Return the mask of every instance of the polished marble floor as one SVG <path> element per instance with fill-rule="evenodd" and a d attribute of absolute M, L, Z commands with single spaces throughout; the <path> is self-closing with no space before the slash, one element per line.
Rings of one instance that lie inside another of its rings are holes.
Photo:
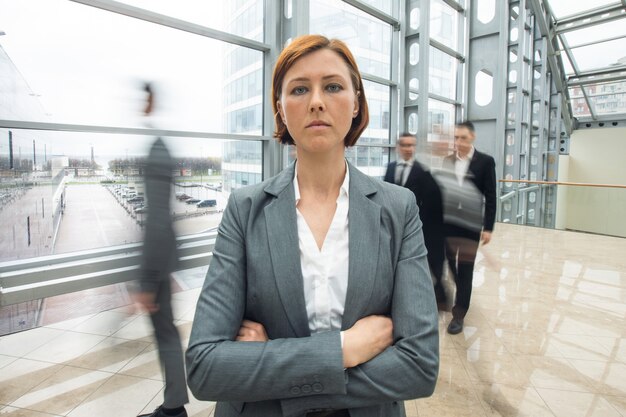
<path fill-rule="evenodd" d="M 440 314 L 441 365 L 438 385 L 432 398 L 406 402 L 407 416 L 478 416 L 626 417 L 626 239 L 498 224 L 491 244 L 480 250 L 476 266 L 472 304 L 463 333 L 453 336 L 444 333 L 450 313 Z M 10 416 L 130 416 L 150 411 L 161 403 L 163 385 L 147 316 L 135 311 L 132 305 L 55 323 L 0 338 L 0 414 Z M 186 343 L 190 331 L 198 288 L 174 294 L 177 324 Z M 210 416 L 215 405 L 194 400 L 187 407 L 190 416 Z"/>

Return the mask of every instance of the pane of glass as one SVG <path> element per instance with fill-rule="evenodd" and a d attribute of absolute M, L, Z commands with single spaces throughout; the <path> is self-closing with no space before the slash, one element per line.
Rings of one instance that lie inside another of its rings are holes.
<path fill-rule="evenodd" d="M 492 101 L 493 93 L 493 76 L 486 70 L 481 70 L 476 74 L 475 81 L 475 101 L 477 105 L 482 106 L 486 106 Z"/>
<path fill-rule="evenodd" d="M 414 113 L 410 113 L 407 124 L 407 128 L 408 132 L 412 134 L 416 134 L 418 129 L 418 118 L 417 113 L 412 112 Z"/>
<path fill-rule="evenodd" d="M 411 100 L 415 100 L 418 98 L 419 84 L 419 80 L 416 78 L 412 78 L 409 83 L 409 99 Z"/>
<path fill-rule="evenodd" d="M 571 101 L 572 113 L 573 111 L 574 116 L 583 116 L 590 115 L 590 109 L 586 101 L 583 97 L 580 98 L 570 99 Z"/>
<path fill-rule="evenodd" d="M 455 115 L 455 106 L 451 104 L 446 103 L 433 99 L 429 99 L 428 106 L 428 142 L 435 141 L 453 143 L 453 135 Z"/>
<path fill-rule="evenodd" d="M 433 0 L 431 3 L 430 30 L 430 37 L 457 51 L 458 33 L 458 26 L 459 13 L 441 0 Z"/>
<path fill-rule="evenodd" d="M 486 24 L 492 21 L 495 16 L 495 0 L 478 0 L 477 11 L 477 18 L 481 23 Z"/>
<path fill-rule="evenodd" d="M 392 0 L 362 0 L 362 2 L 367 4 L 389 15 L 392 15 Z"/>
<path fill-rule="evenodd" d="M 156 98 L 153 126 L 165 129 L 222 132 L 235 131 L 226 122 L 228 113 L 243 102 L 250 106 L 262 104 L 262 53 L 173 29 L 75 3 L 55 0 L 44 1 L 27 0 L 20 2 L 4 3 L 2 15 L 6 19 L 2 28 L 7 34 L 1 37 L 0 63 L 3 75 L 14 88 L 2 90 L 0 106 L 0 118 L 64 123 L 142 127 L 145 122 L 142 117 L 144 94 L 141 90 L 141 82 L 148 80 L 154 82 Z M 254 125 L 255 129 L 244 129 L 249 133 L 260 134 L 259 119 L 252 124 L 248 118 L 246 126 Z"/>
<path fill-rule="evenodd" d="M 364 173 L 371 176 L 381 179 L 383 178 L 389 161 L 389 152 L 390 148 L 371 147 L 361 146 L 346 149 L 346 159 Z"/>
<path fill-rule="evenodd" d="M 310 5 L 310 33 L 318 33 L 331 38 L 337 38 L 346 42 L 351 51 L 355 55 L 360 71 L 366 73 L 389 79 L 391 74 L 391 50 L 392 28 L 389 24 L 384 23 L 346 3 L 329 0 L 311 0 Z"/>
<path fill-rule="evenodd" d="M 0 129 L 0 170 L 6 174 L 0 183 L 0 230 L 1 261 L 21 259 L 136 242 L 140 241 L 143 233 L 142 226 L 150 202 L 146 201 L 143 172 L 149 150 L 155 140 L 153 136 L 80 132 L 60 132 L 11 129 L 12 161 L 10 157 L 9 129 Z M 165 137 L 164 141 L 173 159 L 173 183 L 171 208 L 174 213 L 174 228 L 178 235 L 202 232 L 217 225 L 231 189 L 260 182 L 262 176 L 261 141 L 239 141 L 233 142 L 211 139 L 174 137 Z M 215 200 L 215 207 L 196 207 L 201 200 Z M 176 199 L 175 193 L 185 194 L 196 201 Z"/>
<path fill-rule="evenodd" d="M 430 47 L 429 78 L 429 92 L 451 99 L 456 99 L 456 86 L 458 61 L 457 59 L 434 47 Z"/>
<path fill-rule="evenodd" d="M 616 0 L 595 0 L 591 2 L 587 1 L 558 0 L 557 0 L 549 0 L 548 2 L 552 11 L 557 18 L 562 18 L 562 17 L 580 13 L 595 8 L 613 3 L 616 3 Z"/>
<path fill-rule="evenodd" d="M 584 71 L 616 65 L 619 65 L 619 60 L 624 58 L 624 51 L 626 51 L 626 38 L 624 38 L 587 46 L 573 49 L 572 53 L 580 71 Z"/>
<path fill-rule="evenodd" d="M 120 0 L 123 3 L 187 21 L 263 42 L 264 33 L 263 26 L 263 0 L 233 0 L 224 2 L 197 0 L 179 0 L 175 2 L 167 0 Z"/>
<path fill-rule="evenodd" d="M 223 180 L 222 178 L 224 192 L 229 194 L 232 190 L 246 186 L 262 182 L 262 143 L 250 141 L 226 141 L 223 146 L 223 162 L 222 166 Z"/>
<path fill-rule="evenodd" d="M 365 80 L 363 82 L 368 106 L 370 119 L 368 126 L 359 139 L 359 143 L 367 143 L 386 144 L 390 143 L 390 87 Z"/>
<path fill-rule="evenodd" d="M 615 20 L 617 21 L 608 22 L 578 30 L 564 33 L 563 35 L 571 48 L 581 44 L 604 40 L 610 37 L 625 36 L 626 34 L 626 25 L 623 20 Z"/>
<path fill-rule="evenodd" d="M 416 41 L 410 45 L 409 50 L 409 64 L 413 66 L 416 65 L 419 61 L 419 43 Z"/>
<path fill-rule="evenodd" d="M 410 15 L 410 27 L 415 30 L 419 28 L 420 20 L 420 10 L 418 6 L 416 6 L 411 10 Z"/>
<path fill-rule="evenodd" d="M 594 104 L 594 108 L 596 112 L 600 115 L 604 114 L 621 113 L 626 113 L 626 92 L 619 94 L 612 94 L 608 93 L 604 94 L 602 93 L 598 96 L 590 97 L 590 99 Z"/>

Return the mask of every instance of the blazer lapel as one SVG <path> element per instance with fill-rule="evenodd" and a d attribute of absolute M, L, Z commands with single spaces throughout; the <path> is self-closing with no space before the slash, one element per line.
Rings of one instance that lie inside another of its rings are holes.
<path fill-rule="evenodd" d="M 368 198 L 377 191 L 372 182 L 373 180 L 349 164 L 350 173 L 349 216 L 349 275 L 346 299 L 342 324 L 342 330 L 350 328 L 363 314 L 369 303 L 373 290 L 379 254 L 380 207 Z"/>
<path fill-rule="evenodd" d="M 265 192 L 276 197 L 273 201 L 264 208 L 271 261 L 280 298 L 293 331 L 299 337 L 310 336 L 304 295 L 302 271 L 301 271 L 295 200 L 295 195 L 292 183 L 294 175 L 294 163 L 284 170 L 265 188 Z"/>

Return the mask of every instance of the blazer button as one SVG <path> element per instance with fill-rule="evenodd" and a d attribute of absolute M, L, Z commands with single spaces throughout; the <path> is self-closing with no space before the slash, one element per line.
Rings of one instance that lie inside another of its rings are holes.
<path fill-rule="evenodd" d="M 297 386 L 293 386 L 290 390 L 291 394 L 296 395 L 300 394 L 301 393 L 301 389 Z"/>
<path fill-rule="evenodd" d="M 322 392 L 323 388 L 322 384 L 318 382 L 319 383 L 314 383 L 312 386 L 314 392 Z"/>
<path fill-rule="evenodd" d="M 313 390 L 312 389 L 311 385 L 307 384 L 303 385 L 302 384 L 301 390 L 302 388 L 302 393 L 308 394 L 309 393 Z"/>

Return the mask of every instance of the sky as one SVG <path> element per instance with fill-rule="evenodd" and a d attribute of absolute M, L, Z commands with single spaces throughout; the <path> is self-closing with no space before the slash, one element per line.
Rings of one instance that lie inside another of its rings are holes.
<path fill-rule="evenodd" d="M 222 61 L 226 44 L 210 39 L 65 0 L 0 0 L 0 30 L 7 34 L 0 37 L 0 44 L 32 91 L 32 97 L 39 101 L 44 112 L 37 121 L 77 124 L 142 127 L 144 123 L 141 116 L 143 97 L 140 87 L 145 79 L 154 82 L 158 93 L 155 126 L 169 129 L 212 132 L 223 132 Z M 133 135 L 108 135 L 107 140 L 96 134 L 69 134 L 54 135 L 37 131 L 38 138 L 54 138 L 57 153 L 71 153 L 85 147 L 83 143 L 94 143 L 101 154 L 121 153 L 142 153 L 151 139 Z M 224 23 L 220 2 L 194 1 L 126 0 L 127 3 L 159 12 L 172 13 L 171 9 L 191 12 L 176 17 L 192 20 L 192 16 L 206 16 L 206 20 L 196 22 L 216 26 Z M 201 139 L 184 139 L 198 155 L 203 147 L 206 156 L 221 152 L 221 146 L 211 146 Z M 16 132 L 16 137 L 30 137 L 33 132 Z"/>

